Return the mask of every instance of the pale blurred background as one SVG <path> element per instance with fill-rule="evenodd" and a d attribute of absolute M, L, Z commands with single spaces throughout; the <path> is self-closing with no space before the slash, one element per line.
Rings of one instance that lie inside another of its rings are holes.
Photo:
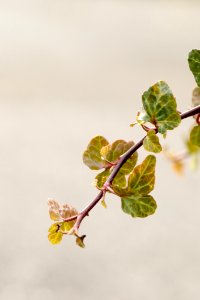
<path fill-rule="evenodd" d="M 156 187 L 153 194 L 158 204 L 157 214 L 146 219 L 133 219 L 121 212 L 119 198 L 107 197 L 108 210 L 98 205 L 84 221 L 80 231 L 87 234 L 85 250 L 76 246 L 72 237 L 65 238 L 60 245 L 52 246 L 47 240 L 47 231 L 51 223 L 47 210 L 47 199 L 52 196 L 62 203 L 68 202 L 81 210 L 97 194 L 91 183 L 95 174 L 82 164 L 82 153 L 93 136 L 100 134 L 112 141 L 118 138 L 137 141 L 144 134 L 140 128 L 130 129 L 129 124 L 134 121 L 136 113 L 141 107 L 141 94 L 152 84 L 161 79 L 167 81 L 176 96 L 180 112 L 190 108 L 191 93 L 195 83 L 187 65 L 187 55 L 192 48 L 200 48 L 199 32 L 200 28 L 200 1 L 184 1 L 72 0 L 23 0 L 0 0 L 0 181 L 1 227 L 0 250 L 0 300 L 80 300 L 128 300 L 132 299 L 147 300 L 185 300 L 198 299 L 200 292 L 200 226 L 199 171 L 193 172 L 187 166 L 184 176 L 177 176 L 161 153 L 158 158 Z M 166 142 L 174 151 L 181 151 L 187 132 L 193 121 L 189 119 L 184 121 L 181 127 L 169 133 Z M 144 151 L 140 151 L 140 162 L 144 155 Z"/>

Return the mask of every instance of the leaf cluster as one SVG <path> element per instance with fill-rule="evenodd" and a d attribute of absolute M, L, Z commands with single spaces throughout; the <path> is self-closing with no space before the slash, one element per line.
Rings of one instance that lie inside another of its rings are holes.
<path fill-rule="evenodd" d="M 155 170 L 156 158 L 152 155 L 147 156 L 145 160 L 141 164 L 136 166 L 138 155 L 135 151 L 127 160 L 121 168 L 109 186 L 108 192 L 111 192 L 121 198 L 122 210 L 134 217 L 146 217 L 149 215 L 154 213 L 156 208 L 156 203 L 152 196 L 148 194 L 153 190 L 155 181 Z M 121 158 L 130 148 L 134 146 L 134 142 L 127 142 L 123 140 L 118 140 L 110 144 L 109 143 L 105 144 L 107 140 L 101 136 L 97 136 L 92 139 L 83 155 L 83 162 L 92 170 L 94 165 L 97 166 L 97 159 L 99 168 L 100 169 L 105 169 L 95 177 L 95 184 L 98 189 L 104 190 L 107 188 L 106 184 L 108 179 L 111 175 L 114 168 Z M 149 133 L 150 141 L 147 141 L 148 147 L 156 152 L 162 151 L 161 150 L 158 145 L 157 138 L 154 143 L 155 138 L 153 132 Z M 104 146 L 98 141 L 103 141 Z M 90 157 L 90 159 L 86 158 Z"/>
<path fill-rule="evenodd" d="M 63 235 L 75 235 L 76 237 L 76 244 L 81 247 L 85 247 L 83 240 L 84 240 L 85 236 L 79 236 L 73 231 L 73 227 L 75 223 L 75 220 L 69 221 L 64 221 L 68 218 L 75 216 L 79 215 L 78 214 L 77 210 L 71 206 L 67 204 L 61 206 L 56 200 L 52 199 L 51 198 L 48 202 L 49 210 L 49 214 L 51 219 L 56 222 L 51 225 L 48 231 L 48 237 L 49 241 L 53 244 L 57 244 L 61 242 L 63 237 Z"/>

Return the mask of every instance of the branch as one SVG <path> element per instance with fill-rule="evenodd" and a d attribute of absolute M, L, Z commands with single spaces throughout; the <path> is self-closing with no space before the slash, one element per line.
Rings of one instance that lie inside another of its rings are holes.
<path fill-rule="evenodd" d="M 200 113 L 200 105 L 197 106 L 183 113 L 181 113 L 181 119 L 184 119 L 188 117 L 193 116 Z"/>
<path fill-rule="evenodd" d="M 120 159 L 114 168 L 112 172 L 105 183 L 102 190 L 101 190 L 92 202 L 81 211 L 78 215 L 68 218 L 64 220 L 65 222 L 77 219 L 70 233 L 74 232 L 77 233 L 81 223 L 84 218 L 89 215 L 90 210 L 92 210 L 94 206 L 98 203 L 109 189 L 110 185 L 119 171 L 120 169 L 124 164 L 131 156 L 134 152 L 135 152 L 143 145 L 143 141 L 146 136 L 144 136 L 138 143 L 134 145 L 123 155 L 122 155 Z M 180 114 L 182 120 L 183 119 L 184 119 L 195 115 L 200 113 L 200 105 L 197 106 L 185 112 Z M 157 129 L 155 129 L 156 134 L 157 133 Z"/>

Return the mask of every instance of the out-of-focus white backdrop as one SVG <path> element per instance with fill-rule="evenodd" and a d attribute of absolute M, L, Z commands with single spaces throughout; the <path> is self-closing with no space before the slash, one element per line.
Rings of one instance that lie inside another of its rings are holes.
<path fill-rule="evenodd" d="M 75 245 L 72 237 L 65 238 L 61 245 L 51 246 L 47 239 L 47 230 L 51 223 L 47 210 L 47 197 L 54 197 L 62 203 L 68 202 L 81 210 L 96 194 L 96 189 L 90 185 L 96 173 L 89 170 L 82 162 L 82 153 L 92 137 L 98 134 L 104 135 L 110 141 L 120 138 L 137 141 L 143 134 L 142 129 L 129 127 L 141 105 L 141 94 L 152 84 L 161 79 L 167 81 L 177 98 L 179 110 L 184 111 L 190 107 L 191 93 L 195 83 L 187 65 L 187 54 L 191 49 L 200 47 L 199 38 L 200 21 L 199 17 L 200 1 L 132 1 L 40 0 L 20 1 L 0 1 L 0 202 L 1 208 L 0 225 L 1 229 L 0 248 L 0 300 L 62 300 L 66 299 L 75 300 L 122 300 L 138 299 L 143 300 L 186 300 L 197 299 L 200 293 L 200 203 L 198 185 L 200 172 L 187 169 L 184 176 L 179 177 L 171 171 L 171 167 L 161 153 L 158 158 L 156 187 L 153 194 L 158 204 L 157 214 L 144 220 L 134 219 L 122 213 L 119 199 L 112 197 L 107 198 L 108 210 L 98 205 L 81 226 L 81 232 L 87 234 L 86 247 L 83 251 Z M 180 127 L 169 134 L 166 142 L 174 151 L 181 151 L 184 137 L 192 123 L 192 119 L 184 121 Z M 140 162 L 144 155 L 144 151 L 140 151 Z"/>

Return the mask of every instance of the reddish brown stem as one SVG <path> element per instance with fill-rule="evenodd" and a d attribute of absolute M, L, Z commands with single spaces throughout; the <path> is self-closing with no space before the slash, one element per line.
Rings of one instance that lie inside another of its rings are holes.
<path fill-rule="evenodd" d="M 199 126 L 200 124 L 200 112 L 197 116 L 196 121 Z"/>

